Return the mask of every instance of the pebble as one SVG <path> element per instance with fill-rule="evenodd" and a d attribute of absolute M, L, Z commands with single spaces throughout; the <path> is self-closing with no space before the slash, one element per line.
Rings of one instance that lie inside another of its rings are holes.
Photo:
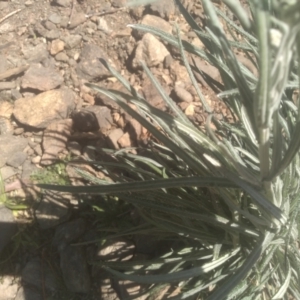
<path fill-rule="evenodd" d="M 132 62 L 132 67 L 135 68 L 141 67 L 140 62 L 140 61 L 144 61 L 148 67 L 154 67 L 158 65 L 164 61 L 165 57 L 169 55 L 170 54 L 164 45 L 155 37 L 151 34 L 150 33 L 146 33 L 138 44 L 135 51 L 135 55 Z"/>
<path fill-rule="evenodd" d="M 49 15 L 48 20 L 55 24 L 59 24 L 61 21 L 61 17 L 60 15 L 56 13 L 51 13 L 53 14 Z"/>

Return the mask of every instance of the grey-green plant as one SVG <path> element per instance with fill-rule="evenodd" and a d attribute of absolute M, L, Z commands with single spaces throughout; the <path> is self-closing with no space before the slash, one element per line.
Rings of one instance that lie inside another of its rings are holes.
<path fill-rule="evenodd" d="M 112 157 L 115 163 L 100 161 L 91 162 L 114 180 L 114 184 L 98 180 L 93 185 L 76 187 L 48 185 L 42 187 L 75 193 L 110 194 L 133 205 L 152 228 L 156 228 L 157 234 L 173 241 L 168 251 L 150 261 L 110 262 L 100 262 L 101 266 L 115 276 L 143 284 L 150 299 L 155 299 L 155 293 L 167 286 L 177 290 L 169 299 L 288 299 L 300 299 L 300 258 L 298 246 L 299 238 L 300 162 L 299 149 L 300 143 L 299 100 L 293 100 L 292 92 L 299 89 L 300 5 L 299 1 L 252 0 L 246 1 L 222 0 L 228 10 L 236 17 L 236 22 L 209 0 L 201 0 L 206 18 L 206 27 L 200 27 L 180 2 L 176 0 L 176 5 L 192 29 L 205 46 L 204 50 L 182 39 L 176 26 L 177 35 L 168 34 L 156 28 L 140 24 L 128 25 L 134 29 L 151 33 L 171 45 L 179 48 L 182 61 L 186 67 L 204 109 L 208 115 L 205 128 L 197 127 L 177 106 L 164 90 L 145 64 L 141 62 L 143 69 L 167 105 L 171 113 L 164 112 L 152 106 L 113 68 L 103 62 L 111 72 L 124 86 L 130 94 L 101 88 L 94 84 L 88 86 L 116 101 L 122 109 L 139 121 L 154 136 L 146 149 L 137 149 L 137 155 L 126 151 L 114 151 L 103 148 L 103 153 Z M 218 97 L 230 111 L 234 122 L 228 122 L 225 116 L 220 120 L 205 100 L 195 75 L 204 73 L 194 65 L 189 63 L 188 55 L 195 56 L 218 68 L 222 79 L 221 84 L 213 87 L 219 90 Z M 236 58 L 235 49 L 247 57 L 259 68 L 257 77 Z M 131 109 L 128 103 L 134 104 L 138 110 Z"/>

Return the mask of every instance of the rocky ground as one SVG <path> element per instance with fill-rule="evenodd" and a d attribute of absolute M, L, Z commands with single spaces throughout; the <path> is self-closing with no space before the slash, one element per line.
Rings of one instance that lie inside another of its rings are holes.
<path fill-rule="evenodd" d="M 163 101 L 141 69 L 139 61 L 144 60 L 166 91 L 178 105 L 198 126 L 202 126 L 206 116 L 177 50 L 163 43 L 151 35 L 133 31 L 127 24 L 140 23 L 154 26 L 174 34 L 173 22 L 177 21 L 182 38 L 198 46 L 203 47 L 170 0 L 163 0 L 146 7 L 125 8 L 126 0 L 26 0 L 0 1 L 0 167 L 7 199 L 0 206 L 0 241 L 1 261 L 0 300 L 71 299 L 122 299 L 141 290 L 140 286 L 110 278 L 101 268 L 87 264 L 92 260 L 126 260 L 149 256 L 156 250 L 157 242 L 151 242 L 147 236 L 139 235 L 130 240 L 118 239 L 109 242 L 74 247 L 73 244 L 92 241 L 100 237 L 94 225 L 99 225 L 97 219 L 86 206 L 79 210 L 81 201 L 78 197 L 47 192 L 41 193 L 31 186 L 32 181 L 62 183 L 83 184 L 74 171 L 74 166 L 61 163 L 65 159 L 75 158 L 83 160 L 98 159 L 102 148 L 118 149 L 146 144 L 149 135 L 145 129 L 110 100 L 85 86 L 86 81 L 96 83 L 100 86 L 125 91 L 121 84 L 108 72 L 99 59 L 104 59 L 113 66 L 155 107 L 166 109 Z M 207 100 L 214 108 L 217 116 L 230 118 L 230 114 L 216 98 L 214 93 L 199 74 L 197 79 Z M 184 4 L 202 27 L 204 19 L 199 1 L 185 0 Z M 220 80 L 218 71 L 196 57 L 196 65 L 216 82 Z M 103 226 L 117 229 L 112 218 L 125 212 L 121 209 L 114 210 L 114 215 L 99 215 Z M 88 165 L 80 164 L 79 168 L 96 176 L 104 176 Z M 155 299 L 164 298 L 158 294 Z"/>

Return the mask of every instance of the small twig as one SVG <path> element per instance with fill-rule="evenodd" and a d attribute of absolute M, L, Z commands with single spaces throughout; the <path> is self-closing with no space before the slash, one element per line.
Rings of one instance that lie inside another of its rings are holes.
<path fill-rule="evenodd" d="M 1 19 L 0 18 L 0 23 L 1 23 L 13 15 L 21 11 L 23 9 L 19 9 L 17 10 L 12 12 L 7 15 Z"/>
<path fill-rule="evenodd" d="M 76 0 L 73 0 L 72 5 L 72 7 L 69 19 L 68 25 L 72 24 L 71 23 L 71 22 L 74 12 Z"/>
<path fill-rule="evenodd" d="M 128 7 L 123 7 L 119 8 L 103 12 L 98 13 L 94 13 L 86 15 L 87 19 L 88 18 L 95 16 L 100 16 L 110 14 L 112 14 L 126 9 Z"/>

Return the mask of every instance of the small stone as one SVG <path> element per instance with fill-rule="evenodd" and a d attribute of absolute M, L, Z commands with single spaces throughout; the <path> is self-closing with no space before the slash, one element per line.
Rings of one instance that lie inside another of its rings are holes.
<path fill-rule="evenodd" d="M 131 146 L 132 144 L 131 142 L 129 133 L 128 132 L 124 134 L 123 134 L 121 138 L 118 140 L 118 144 L 119 144 L 121 148 L 126 148 Z"/>
<path fill-rule="evenodd" d="M 107 137 L 108 142 L 111 147 L 115 149 L 119 149 L 118 140 L 122 137 L 124 133 L 122 129 L 118 128 L 113 130 L 112 130 Z"/>
<path fill-rule="evenodd" d="M 92 44 L 86 44 L 83 49 L 80 55 L 80 60 L 77 66 L 76 71 L 79 77 L 88 80 L 103 79 L 112 75 L 102 63 L 101 60 L 104 60 L 113 67 L 117 68 L 111 59 L 111 56 L 106 53 L 103 49 L 96 45 Z"/>
<path fill-rule="evenodd" d="M 179 101 L 183 102 L 187 102 L 189 103 L 193 102 L 193 98 L 192 94 L 187 91 L 186 89 L 179 85 L 174 84 L 176 85 L 175 86 L 174 91 L 179 100 Z"/>
<path fill-rule="evenodd" d="M 46 29 L 50 30 L 54 30 L 57 29 L 56 25 L 49 21 L 45 21 L 44 25 Z"/>
<path fill-rule="evenodd" d="M 94 105 L 95 103 L 95 97 L 87 93 L 86 93 L 82 94 L 82 96 L 83 100 L 91 105 Z"/>
<path fill-rule="evenodd" d="M 51 55 L 55 55 L 60 52 L 64 50 L 64 44 L 65 46 L 64 42 L 58 39 L 51 41 L 51 46 L 50 51 Z"/>
<path fill-rule="evenodd" d="M 185 110 L 185 114 L 188 116 L 193 116 L 195 112 L 194 109 L 195 109 L 194 105 L 190 104 Z"/>
<path fill-rule="evenodd" d="M 64 7 L 69 7 L 71 5 L 71 1 L 73 0 L 54 0 L 53 2 L 58 5 Z"/>
<path fill-rule="evenodd" d="M 23 152 L 19 151 L 14 153 L 10 156 L 6 163 L 8 163 L 6 164 L 15 168 L 17 168 L 23 164 L 27 157 L 27 154 Z"/>
<path fill-rule="evenodd" d="M 28 143 L 28 141 L 26 138 L 18 137 L 11 135 L 7 135 L 1 136 L 0 134 L 0 154 L 1 152 L 0 159 L 0 167 L 3 167 L 8 159 L 13 155 L 13 153 L 24 150 Z"/>
<path fill-rule="evenodd" d="M 11 96 L 13 100 L 18 100 L 16 99 L 22 98 L 22 94 L 16 89 L 12 89 L 11 92 Z"/>
<path fill-rule="evenodd" d="M 56 13 L 52 13 L 48 18 L 48 20 L 55 24 L 59 24 L 61 21 L 61 17 L 60 15 Z"/>
<path fill-rule="evenodd" d="M 81 248 L 77 247 L 67 246 L 61 251 L 60 256 L 60 265 L 66 287 L 72 292 L 79 293 L 90 293 L 91 282 L 87 264 L 86 260 L 84 256 Z"/>
<path fill-rule="evenodd" d="M 15 175 L 16 174 L 18 173 L 11 167 L 9 166 L 5 166 L 0 169 L 2 180 L 5 180 Z"/>
<path fill-rule="evenodd" d="M 36 156 L 31 159 L 31 162 L 34 164 L 39 164 L 41 161 L 41 156 L 39 155 Z"/>
<path fill-rule="evenodd" d="M 80 44 L 82 40 L 82 36 L 80 35 L 68 35 L 64 37 L 62 37 L 62 39 L 65 43 L 65 48 L 68 50 L 72 49 L 80 45 Z"/>
<path fill-rule="evenodd" d="M 171 15 L 174 15 L 175 11 L 175 6 L 173 1 L 165 0 L 159 0 L 161 1 L 156 1 L 150 5 L 149 9 L 151 13 L 157 15 L 162 18 L 168 20 Z"/>
<path fill-rule="evenodd" d="M 71 153 L 72 154 L 76 156 L 80 156 L 81 154 L 81 150 L 82 148 L 79 143 L 75 141 L 72 141 L 68 143 L 67 148 Z"/>
<path fill-rule="evenodd" d="M 61 52 L 59 53 L 55 56 L 55 59 L 58 61 L 64 62 L 68 62 L 69 60 L 69 58 L 66 53 L 62 52 Z"/>
<path fill-rule="evenodd" d="M 14 130 L 14 135 L 20 135 L 24 133 L 24 128 L 19 127 Z"/>
<path fill-rule="evenodd" d="M 78 112 L 74 113 L 73 112 L 72 118 L 74 122 L 74 129 L 81 132 L 96 131 L 100 130 L 104 132 L 110 129 L 112 125 L 113 122 L 110 111 L 107 107 L 101 106 L 90 106 Z"/>
<path fill-rule="evenodd" d="M 32 62 L 38 63 L 48 58 L 49 54 L 48 53 L 46 44 L 42 43 L 41 43 L 34 47 L 29 47 L 24 49 L 23 52 L 24 55 L 26 60 L 29 62 L 34 63 Z"/>
<path fill-rule="evenodd" d="M 141 67 L 140 62 L 140 61 L 144 61 L 148 67 L 154 67 L 158 65 L 164 61 L 165 57 L 169 55 L 169 53 L 165 46 L 155 37 L 151 34 L 150 33 L 146 33 L 138 44 L 135 52 L 135 56 L 132 62 L 133 69 L 134 68 L 136 68 Z"/>
<path fill-rule="evenodd" d="M 158 91 L 154 87 L 150 79 L 148 78 L 146 78 L 143 83 L 142 90 L 143 93 L 145 98 L 149 104 L 153 106 L 162 110 L 165 110 L 166 108 L 165 103 Z M 167 87 L 164 86 L 165 89 L 169 88 L 166 86 Z M 167 92 L 166 90 L 167 94 L 169 94 L 168 90 Z"/>
<path fill-rule="evenodd" d="M 76 27 L 81 24 L 85 22 L 86 20 L 87 19 L 85 14 L 83 13 L 77 13 L 73 15 L 71 19 L 71 22 L 68 27 L 71 29 Z"/>

